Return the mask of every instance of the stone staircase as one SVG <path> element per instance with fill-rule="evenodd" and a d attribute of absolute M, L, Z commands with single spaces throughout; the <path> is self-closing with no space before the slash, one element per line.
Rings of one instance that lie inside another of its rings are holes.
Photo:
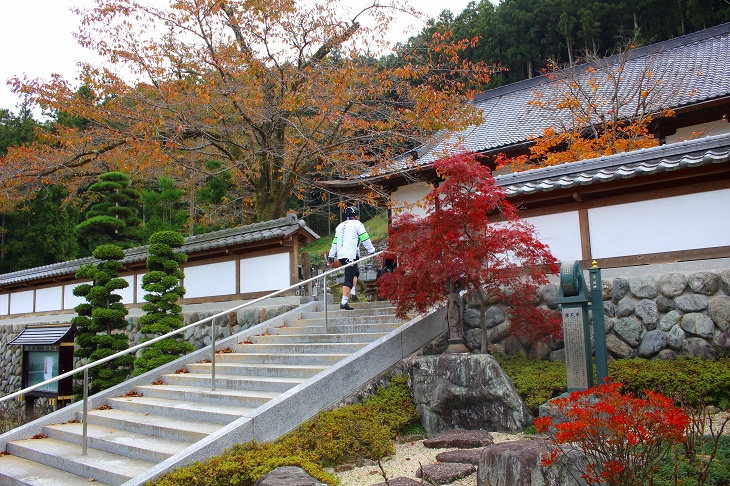
<path fill-rule="evenodd" d="M 274 440 L 347 395 L 419 348 L 445 330 L 442 312 L 404 322 L 395 318 L 392 307 L 383 302 L 354 304 L 355 311 L 340 311 L 337 306 L 329 306 L 327 326 L 321 304 L 311 302 L 217 343 L 215 359 L 215 388 L 211 386 L 211 347 L 206 348 L 89 398 L 87 455 L 82 455 L 82 403 L 71 405 L 0 436 L 0 452 L 0 485 L 70 485 L 85 484 L 134 485 L 143 484 L 175 468 L 216 455 L 235 444 L 255 440 L 262 442 Z"/>

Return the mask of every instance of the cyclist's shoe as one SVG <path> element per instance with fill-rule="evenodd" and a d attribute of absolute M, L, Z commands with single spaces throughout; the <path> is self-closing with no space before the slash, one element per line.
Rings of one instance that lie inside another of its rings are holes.
<path fill-rule="evenodd" d="M 358 302 L 359 299 L 358 299 L 357 295 L 352 295 L 351 293 L 349 300 L 353 302 Z"/>
<path fill-rule="evenodd" d="M 347 310 L 353 310 L 353 307 L 350 306 L 349 303 L 344 303 L 346 304 L 340 304 L 340 309 Z"/>

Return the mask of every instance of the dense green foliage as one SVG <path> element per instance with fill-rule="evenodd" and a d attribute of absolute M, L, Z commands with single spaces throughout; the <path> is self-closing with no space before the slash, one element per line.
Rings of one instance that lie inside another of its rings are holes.
<path fill-rule="evenodd" d="M 646 389 L 656 391 L 668 396 L 692 403 L 696 403 L 701 399 L 707 404 L 715 405 L 722 409 L 727 409 L 730 404 L 730 358 L 725 357 L 714 361 L 686 358 L 680 358 L 673 360 L 646 360 L 642 359 L 622 360 L 609 362 L 609 376 L 612 381 L 623 383 L 625 391 L 638 394 Z"/>
<path fill-rule="evenodd" d="M 730 4 L 725 0 L 616 0 L 609 2 L 597 0 L 502 0 L 497 7 L 489 0 L 470 3 L 460 14 L 446 10 L 417 36 L 408 41 L 412 47 L 420 45 L 437 31 L 452 30 L 455 41 L 479 36 L 479 41 L 462 57 L 498 65 L 505 69 L 494 76 L 488 87 L 494 87 L 539 75 L 551 59 L 561 64 L 575 62 L 582 53 L 591 52 L 601 56 L 612 52 L 616 46 L 631 38 L 639 46 L 658 42 L 730 21 Z"/>
<path fill-rule="evenodd" d="M 550 399 L 567 391 L 567 383 L 565 363 L 561 361 L 545 361 L 533 360 L 521 355 L 494 355 L 504 371 L 511 379 L 517 391 L 524 401 L 533 416 L 538 416 L 538 407 Z"/>
<path fill-rule="evenodd" d="M 609 379 L 613 382 L 622 383 L 625 392 L 640 395 L 647 389 L 690 403 L 696 403 L 700 398 L 707 404 L 713 404 L 724 410 L 730 406 L 730 358 L 726 357 L 713 361 L 690 358 L 680 358 L 672 360 L 653 360 L 637 359 L 608 361 Z M 565 362 L 540 361 L 532 360 L 521 355 L 494 356 L 507 375 L 511 378 L 516 389 L 523 399 L 533 415 L 537 415 L 538 407 L 546 401 L 567 391 Z"/>
<path fill-rule="evenodd" d="M 0 273 L 12 272 L 16 270 L 37 267 L 77 258 L 79 254 L 79 244 L 75 227 L 81 219 L 78 208 L 72 204 L 64 205 L 64 200 L 67 195 L 66 190 L 60 186 L 50 186 L 45 190 L 24 203 L 13 212 L 1 215 L 0 264 Z"/>
<path fill-rule="evenodd" d="M 174 181 L 171 177 L 161 176 L 153 187 L 149 187 L 142 191 L 141 199 L 143 206 L 143 223 L 142 232 L 148 239 L 154 232 L 170 230 L 182 233 L 186 230 L 188 218 L 183 199 L 184 191 L 176 186 Z"/>
<path fill-rule="evenodd" d="M 7 109 L 0 109 L 0 157 L 4 156 L 10 147 L 17 147 L 35 140 L 35 129 L 39 125 L 33 118 L 27 102 L 24 102 L 20 107 L 18 115 L 16 115 Z"/>
<path fill-rule="evenodd" d="M 79 284 L 72 290 L 75 296 L 84 297 L 87 302 L 77 305 L 74 309 L 78 315 L 71 320 L 77 329 L 75 356 L 93 362 L 129 348 L 128 338 L 124 331 L 127 325 L 125 317 L 128 312 L 122 302 L 122 298 L 116 291 L 127 288 L 129 284 L 125 279 L 118 277 L 122 266 L 121 261 L 125 256 L 123 250 L 116 245 L 99 245 L 94 251 L 93 256 L 101 262 L 83 266 L 76 272 L 76 279 L 92 282 Z M 96 366 L 89 370 L 89 394 L 93 394 L 121 383 L 128 377 L 132 370 L 133 356 L 128 354 L 115 359 L 103 366 Z M 75 384 L 74 391 L 78 396 L 82 391 L 81 384 Z"/>
<path fill-rule="evenodd" d="M 164 335 L 183 326 L 182 306 L 175 303 L 186 294 L 181 282 L 185 275 L 178 265 L 187 261 L 187 255 L 174 250 L 183 246 L 184 238 L 179 233 L 172 231 L 160 231 L 152 235 L 149 240 L 147 264 L 148 271 L 142 279 L 142 287 L 147 292 L 144 296 L 146 303 L 141 307 L 145 314 L 139 318 L 140 332 L 151 337 Z M 165 364 L 193 350 L 193 345 L 185 341 L 179 336 L 168 338 L 152 344 L 144 349 L 141 356 L 134 361 L 134 376 L 139 375 Z"/>
<path fill-rule="evenodd" d="M 86 214 L 86 220 L 76 226 L 79 233 L 86 236 L 89 242 L 89 247 L 94 248 L 101 244 L 113 243 L 123 248 L 137 246 L 141 243 L 138 228 L 142 221 L 138 216 L 138 201 L 140 197 L 140 192 L 131 187 L 131 180 L 127 175 L 119 172 L 108 172 L 99 176 L 98 181 L 90 186 L 88 190 L 91 196 L 96 196 L 97 201 L 89 208 Z"/>
<path fill-rule="evenodd" d="M 170 486 L 183 484 L 210 485 L 229 485 L 250 486 L 259 478 L 277 467 L 289 465 L 300 466 L 317 479 L 331 485 L 336 484 L 336 480 L 325 472 L 323 467 L 363 458 L 376 459 L 393 453 L 392 439 L 405 427 L 418 421 L 419 417 L 412 400 L 405 378 L 393 378 L 387 387 L 381 387 L 377 392 L 360 403 L 321 413 L 274 443 L 268 444 L 248 443 L 236 446 L 218 457 L 177 470 L 155 482 L 158 486 Z"/>

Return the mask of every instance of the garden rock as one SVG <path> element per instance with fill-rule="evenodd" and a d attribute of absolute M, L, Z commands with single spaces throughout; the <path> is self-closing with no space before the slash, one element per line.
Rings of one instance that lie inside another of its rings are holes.
<path fill-rule="evenodd" d="M 679 325 L 681 318 L 681 314 L 674 309 L 663 316 L 660 321 L 660 330 L 667 332 Z"/>
<path fill-rule="evenodd" d="M 670 348 L 678 352 L 682 347 L 683 342 L 686 338 L 686 334 L 682 328 L 677 324 L 668 332 L 668 341 L 667 343 Z"/>
<path fill-rule="evenodd" d="M 256 481 L 255 486 L 325 486 L 325 484 L 317 480 L 311 476 L 302 468 L 294 466 L 283 466 L 273 470 Z"/>
<path fill-rule="evenodd" d="M 656 302 L 646 299 L 639 302 L 635 310 L 636 315 L 643 323 L 647 330 L 651 330 L 655 329 L 659 318 L 659 314 Z"/>
<path fill-rule="evenodd" d="M 476 472 L 476 466 L 472 464 L 448 463 L 440 463 L 442 464 L 425 465 L 418 469 L 416 473 L 416 477 L 422 478 L 432 484 L 442 485 L 450 483 Z"/>
<path fill-rule="evenodd" d="M 439 462 L 446 463 L 457 463 L 478 465 L 479 459 L 483 448 L 475 448 L 473 449 L 461 449 L 442 452 L 436 455 L 435 459 Z"/>
<path fill-rule="evenodd" d="M 477 470 L 477 486 L 565 486 L 586 485 L 584 481 L 574 479 L 580 478 L 585 462 L 577 453 L 572 453 L 569 460 L 560 459 L 552 466 L 548 468 L 541 465 L 542 456 L 549 454 L 548 441 L 540 439 L 523 439 L 495 444 L 484 448 L 481 454 Z"/>
<path fill-rule="evenodd" d="M 437 356 L 421 356 L 412 358 L 409 363 L 411 388 L 413 398 L 428 436 L 434 436 L 453 429 L 472 430 L 490 430 L 502 432 L 520 431 L 532 423 L 532 418 L 526 406 L 509 379 L 494 358 L 490 355 L 446 354 Z"/>
<path fill-rule="evenodd" d="M 423 486 L 422 481 L 404 477 L 398 477 L 393 479 L 389 479 L 387 483 L 385 482 L 376 483 L 376 484 L 372 486 Z"/>
<path fill-rule="evenodd" d="M 635 347 L 639 345 L 643 331 L 643 327 L 639 320 L 634 316 L 629 317 L 624 317 L 618 320 L 614 326 L 613 331 L 617 334 L 630 345 Z"/>
<path fill-rule="evenodd" d="M 482 430 L 464 430 L 456 429 L 441 434 L 435 437 L 423 440 L 423 445 L 428 448 L 454 448 L 467 449 L 483 447 L 494 443 L 493 437 L 489 432 Z"/>

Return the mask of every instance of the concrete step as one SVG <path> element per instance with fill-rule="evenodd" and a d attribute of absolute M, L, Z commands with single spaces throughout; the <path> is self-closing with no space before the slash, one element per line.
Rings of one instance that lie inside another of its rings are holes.
<path fill-rule="evenodd" d="M 190 446 L 193 442 L 186 442 L 117 429 L 94 424 L 87 424 L 87 446 L 95 449 L 146 461 L 161 462 Z M 44 434 L 49 438 L 75 444 L 81 447 L 83 439 L 83 426 L 81 422 L 49 425 L 44 427 Z"/>
<path fill-rule="evenodd" d="M 299 318 L 293 313 L 290 321 L 279 320 L 276 327 L 268 327 L 268 332 L 252 337 L 249 332 L 225 345 L 231 349 L 216 353 L 216 390 L 211 390 L 211 362 L 205 357 L 209 349 L 196 353 L 189 364 L 174 366 L 186 372 L 174 372 L 171 366 L 150 379 L 138 377 L 123 390 L 134 390 L 122 396 L 107 393 L 87 415 L 88 454 L 82 457 L 82 414 L 78 407 L 62 423 L 40 426 L 25 438 L 6 442 L 8 454 L 0 457 L 0 486 L 7 484 L 64 485 L 76 486 L 90 482 L 112 485 L 128 482 L 141 485 L 146 471 L 183 451 L 200 450 L 221 446 L 220 440 L 233 442 L 231 437 L 216 437 L 220 429 L 243 417 L 257 417 L 256 409 L 278 397 L 286 401 L 292 388 L 300 388 L 304 401 L 291 408 L 272 408 L 285 415 L 273 418 L 286 424 L 267 423 L 272 418 L 265 416 L 262 427 L 282 428 L 304 411 L 311 412 L 317 391 L 310 387 L 297 387 L 310 378 L 319 374 L 400 326 L 402 322 L 394 318 L 392 305 L 386 303 L 353 303 L 354 311 L 339 311 L 337 303 L 329 307 L 327 327 L 324 327 L 324 312 L 309 313 L 309 317 Z M 336 381 L 349 379 L 363 369 L 359 364 L 356 369 L 334 370 Z M 315 388 L 334 385 L 327 376 Z M 42 431 L 44 439 L 26 439 Z M 340 390 L 329 390 L 336 395 Z"/>
<path fill-rule="evenodd" d="M 273 392 L 227 388 L 217 388 L 213 390 L 206 386 L 160 385 L 137 386 L 134 390 L 141 394 L 143 398 L 156 398 L 195 403 L 206 406 L 217 405 L 248 408 L 252 409 L 262 405 L 280 394 L 280 392 Z"/>
<path fill-rule="evenodd" d="M 7 454 L 0 457 L 0 485 L 5 486 L 19 486 L 23 485 L 42 486 L 87 486 L 91 484 L 98 486 L 109 485 L 98 480 L 90 481 L 89 477 L 76 475 L 65 471 L 16 456 Z"/>
<path fill-rule="evenodd" d="M 334 333 L 306 334 L 274 334 L 250 336 L 249 339 L 252 343 L 259 344 L 307 344 L 330 343 L 368 343 L 376 340 L 387 333 L 382 332 L 376 333 L 346 333 L 338 334 Z"/>
<path fill-rule="evenodd" d="M 357 324 L 388 324 L 399 323 L 403 322 L 393 314 L 389 314 L 373 315 L 358 313 L 354 311 L 341 311 L 343 312 L 331 313 L 327 316 L 327 325 L 339 325 L 346 324 L 350 325 Z M 302 318 L 291 321 L 291 327 L 299 326 L 318 325 L 324 325 L 324 313 L 317 313 L 310 317 L 302 316 Z"/>
<path fill-rule="evenodd" d="M 271 335 L 320 334 L 328 334 L 326 333 L 339 334 L 372 333 L 387 333 L 399 327 L 403 323 L 399 322 L 373 323 L 365 323 L 361 324 L 353 323 L 340 324 L 329 322 L 327 326 L 323 325 L 323 321 L 313 320 L 303 324 L 299 322 L 291 326 L 278 327 L 270 331 Z"/>
<path fill-rule="evenodd" d="M 263 349 L 256 353 L 226 353 L 216 354 L 216 366 L 222 363 L 251 364 L 273 364 L 292 365 L 329 366 L 336 363 L 349 356 L 349 353 L 337 352 L 339 353 L 313 353 L 291 352 L 284 352 L 272 351 L 267 353 Z"/>
<path fill-rule="evenodd" d="M 203 439 L 221 428 L 221 424 L 181 419 L 167 416 L 162 416 L 117 409 L 89 410 L 87 417 L 88 423 L 109 428 L 141 433 L 154 437 L 162 437 L 175 440 L 193 443 Z M 77 419 L 81 420 L 83 414 L 77 413 Z"/>
<path fill-rule="evenodd" d="M 8 443 L 7 450 L 10 454 L 74 474 L 112 485 L 120 485 L 156 465 L 152 462 L 131 458 L 91 448 L 87 449 L 87 455 L 83 455 L 81 446 L 50 438 L 28 439 L 15 441 Z"/>
<path fill-rule="evenodd" d="M 305 378 L 274 377 L 266 376 L 243 376 L 235 374 L 224 374 L 216 365 L 216 379 L 215 381 L 217 389 L 234 389 L 260 391 L 282 393 L 303 382 Z M 181 386 L 190 386 L 211 388 L 211 374 L 209 365 L 207 373 L 197 373 L 169 374 L 161 375 L 161 379 L 168 385 Z"/>
<path fill-rule="evenodd" d="M 170 398 L 144 397 L 127 397 L 107 399 L 107 404 L 114 409 L 154 415 L 192 421 L 197 420 L 217 424 L 227 424 L 252 411 L 253 407 L 236 406 L 208 403 L 192 400 L 178 400 Z"/>
<path fill-rule="evenodd" d="M 294 353 L 307 354 L 352 354 L 368 344 L 367 342 L 357 342 L 353 343 L 274 343 L 268 344 L 246 343 L 238 343 L 230 346 L 235 352 L 247 354 L 290 354 Z M 233 354 L 231 353 L 222 353 L 225 354 Z M 218 359 L 218 354 L 215 358 Z"/>
<path fill-rule="evenodd" d="M 222 362 L 217 354 L 216 359 L 216 374 L 228 375 L 251 376 L 260 376 L 290 378 L 309 378 L 326 369 L 327 365 L 306 365 L 270 364 L 251 364 Z M 195 363 L 186 365 L 186 368 L 190 373 L 211 374 L 211 363 Z"/>

